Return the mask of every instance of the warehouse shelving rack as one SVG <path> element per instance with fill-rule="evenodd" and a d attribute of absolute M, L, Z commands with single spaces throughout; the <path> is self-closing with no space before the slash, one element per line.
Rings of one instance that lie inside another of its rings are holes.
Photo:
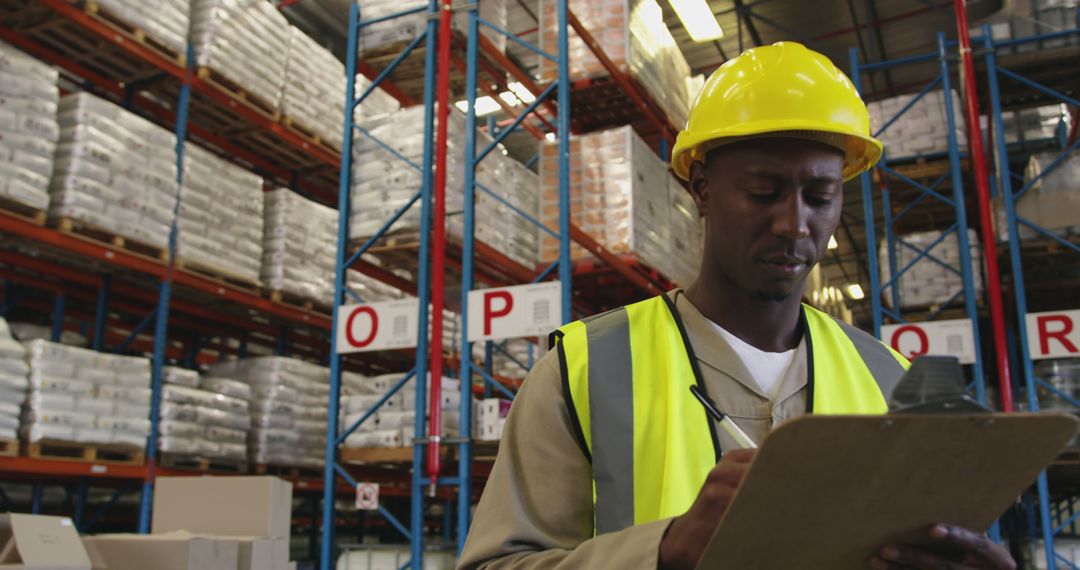
<path fill-rule="evenodd" d="M 910 163 L 923 157 L 889 157 L 887 149 L 875 169 L 860 176 L 867 245 L 866 256 L 868 267 L 874 335 L 881 338 L 881 328 L 887 319 L 895 323 L 907 323 L 911 320 L 930 321 L 952 312 L 963 296 L 961 315 L 971 320 L 974 343 L 975 359 L 971 369 L 975 394 L 980 402 L 987 403 L 984 377 L 983 354 L 978 325 L 980 316 L 968 231 L 967 209 L 960 150 L 956 133 L 957 121 L 951 93 L 952 85 L 948 48 L 944 33 L 939 32 L 937 36 L 938 52 L 870 64 L 861 64 L 857 48 L 850 49 L 851 77 L 856 88 L 860 90 L 862 74 L 910 64 L 937 61 L 939 71 L 897 114 L 887 118 L 873 135 L 877 138 L 932 91 L 940 89 L 944 94 L 948 148 L 944 157 L 936 156 L 940 169 L 934 169 L 932 182 L 924 182 L 923 178 L 905 173 L 898 163 Z M 900 299 L 899 279 L 916 264 L 928 260 L 961 277 L 962 287 L 952 298 L 938 307 L 913 315 L 905 313 Z M 942 231 L 941 237 L 925 247 L 919 247 L 904 240 L 898 235 L 897 224 L 919 207 L 927 208 L 931 203 L 950 213 L 955 221 Z M 889 268 L 889 280 L 882 283 L 876 222 L 874 176 L 879 177 L 883 241 L 887 251 L 885 261 Z M 957 236 L 960 252 L 959 267 L 942 260 L 929 252 L 940 242 L 952 235 Z M 901 186 L 915 190 L 913 195 L 904 203 L 894 203 L 893 191 L 889 187 L 891 178 Z M 915 259 L 901 266 L 897 257 L 898 247 L 907 248 L 915 254 Z M 888 308 L 883 305 L 883 295 L 888 295 L 891 302 Z M 941 186 L 947 182 L 951 195 Z"/>
<path fill-rule="evenodd" d="M 1018 158 L 1023 158 L 1025 153 L 1011 150 L 1005 139 L 1003 116 L 1003 83 L 1007 82 L 1055 101 L 1069 105 L 1075 114 L 1080 108 L 1080 100 L 1025 76 L 1021 69 L 1010 69 L 998 63 L 1003 59 L 997 52 L 1011 47 L 1034 44 L 1044 41 L 1080 36 L 1080 27 L 1055 33 L 995 42 L 988 27 L 984 27 L 981 40 L 992 136 L 991 142 L 996 160 L 996 191 L 1000 197 L 1007 239 L 1006 245 L 1012 280 L 1011 286 L 1015 305 L 1015 331 L 1019 352 L 1019 366 L 1024 382 L 1028 409 L 1033 412 L 1039 411 L 1039 389 L 1047 391 L 1080 409 L 1080 402 L 1074 396 L 1060 391 L 1035 373 L 1026 322 L 1032 300 L 1029 295 L 1024 263 L 1025 251 L 1020 232 L 1021 228 L 1035 232 L 1041 242 L 1056 245 L 1062 250 L 1062 261 L 1075 263 L 1080 251 L 1080 243 L 1058 235 L 1017 213 L 1017 201 L 1047 174 L 1060 166 L 1064 160 L 1074 156 L 1080 144 L 1076 137 L 1076 121 L 1072 126 L 1068 141 L 1057 149 L 1060 153 L 1036 178 L 1026 182 L 1022 174 L 1015 171 Z M 1030 529 L 1035 537 L 1042 538 L 1048 569 L 1056 569 L 1060 564 L 1076 569 L 1073 563 L 1057 554 L 1054 544 L 1055 538 L 1074 525 L 1080 515 L 1075 510 L 1075 492 L 1063 499 L 1050 488 L 1047 475 L 1044 471 L 1039 476 L 1035 488 L 1035 504 L 1028 507 L 1038 511 L 1038 527 Z M 1063 508 L 1058 501 L 1068 506 Z"/>

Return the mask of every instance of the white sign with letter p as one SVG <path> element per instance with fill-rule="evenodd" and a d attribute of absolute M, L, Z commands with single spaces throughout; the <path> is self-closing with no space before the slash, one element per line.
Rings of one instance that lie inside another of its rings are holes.
<path fill-rule="evenodd" d="M 469 291 L 468 304 L 468 337 L 469 341 L 491 340 L 546 335 L 561 325 L 561 284 L 558 280 L 525 285 Z"/>

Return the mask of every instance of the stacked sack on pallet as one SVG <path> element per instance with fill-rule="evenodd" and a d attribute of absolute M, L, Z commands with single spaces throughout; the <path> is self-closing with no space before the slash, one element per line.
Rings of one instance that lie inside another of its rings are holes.
<path fill-rule="evenodd" d="M 247 384 L 221 376 L 209 375 L 202 377 L 196 371 L 173 367 L 164 367 L 159 429 L 159 447 L 162 452 L 190 458 L 242 462 L 247 461 L 247 438 L 251 423 L 249 412 L 249 401 L 252 396 L 251 389 Z"/>
<path fill-rule="evenodd" d="M 354 121 L 358 124 L 379 116 L 395 112 L 401 109 L 401 105 L 399 101 L 387 93 L 380 87 L 376 87 L 356 108 L 354 115 Z M 362 74 L 357 74 L 354 86 L 354 96 L 357 100 L 365 93 L 371 84 L 370 80 Z"/>
<path fill-rule="evenodd" d="M 50 189 L 49 216 L 72 220 L 75 224 L 84 225 L 156 247 L 166 248 L 178 189 L 174 134 L 113 104 L 84 92 L 62 96 L 59 108 L 60 140 L 56 153 L 55 172 Z"/>
<path fill-rule="evenodd" d="M 294 465 L 317 467 L 322 465 L 324 456 L 327 414 L 326 407 L 329 391 L 327 368 L 299 360 L 280 356 L 268 356 L 239 360 L 220 362 L 209 367 L 212 375 L 234 378 L 250 385 L 252 395 L 250 410 L 251 429 L 248 440 L 249 459 L 256 464 Z"/>
<path fill-rule="evenodd" d="M 262 178 L 195 145 L 187 145 L 185 153 L 185 170 L 178 224 L 177 257 L 186 264 L 212 273 L 258 284 L 262 262 L 263 219 Z"/>
<path fill-rule="evenodd" d="M 883 142 L 887 157 L 894 159 L 922 156 L 929 154 L 948 152 L 948 130 L 943 90 L 929 91 L 910 108 L 900 114 L 915 98 L 914 94 L 902 95 L 866 104 L 870 115 L 871 130 L 875 133 L 892 121 L 885 130 L 876 136 Z M 967 144 L 961 103 L 956 91 L 951 91 L 955 133 L 958 146 L 963 149 Z"/>
<path fill-rule="evenodd" d="M 670 278 L 692 279 L 700 259 L 701 223 L 683 186 L 667 171 L 667 166 L 631 128 L 627 126 L 573 137 L 570 143 L 570 199 L 571 221 L 615 254 L 630 254 Z M 558 166 L 558 144 L 551 142 L 544 145 L 541 152 L 541 221 L 548 227 L 557 229 L 559 221 Z M 558 259 L 559 241 L 545 233 L 540 236 L 542 262 L 548 263 Z M 581 246 L 571 245 L 571 255 L 573 259 L 587 258 L 590 254 Z M 673 246 L 673 232 L 678 238 L 678 246 Z M 689 281 L 677 282 L 687 286 Z"/>
<path fill-rule="evenodd" d="M 420 105 L 367 120 L 360 125 L 372 136 L 358 136 L 354 149 L 351 202 L 350 237 L 361 240 L 374 234 L 396 211 L 405 206 L 421 186 L 422 174 L 380 145 L 386 145 L 414 164 L 422 163 L 424 111 Z M 482 191 L 479 185 L 493 191 L 531 216 L 537 217 L 536 180 L 510 165 L 511 159 L 496 148 L 478 166 L 476 171 L 477 195 L 475 217 L 478 236 L 484 236 L 486 244 L 517 259 L 521 263 L 530 267 L 535 266 L 535 254 L 524 250 L 520 244 L 535 243 L 537 228 L 503 206 Z M 450 111 L 448 131 L 454 135 L 447 142 L 447 178 L 446 205 L 450 235 L 461 235 L 460 213 L 463 207 L 465 115 L 456 109 Z M 392 226 L 391 232 L 419 230 L 421 209 L 418 202 Z M 477 132 L 477 150 L 485 148 L 493 141 L 487 134 Z"/>
<path fill-rule="evenodd" d="M 346 84 L 344 65 L 328 50 L 320 45 L 298 28 L 290 26 L 290 41 L 281 104 L 282 114 L 295 126 L 302 126 L 324 143 L 334 148 L 340 148 L 343 128 Z"/>
<path fill-rule="evenodd" d="M 57 122 L 58 86 L 58 72 L 53 68 L 0 41 L 0 197 L 37 210 L 43 210 L 47 207 L 49 182 L 52 175 L 54 151 L 59 134 Z"/>
<path fill-rule="evenodd" d="M 393 48 L 402 48 L 424 30 L 428 19 L 426 10 L 417 13 L 367 25 L 359 36 L 359 41 L 361 53 L 372 51 L 385 46 Z M 362 22 L 390 16 L 406 10 L 428 7 L 428 0 L 365 0 L 361 5 L 360 14 Z M 477 0 L 479 17 L 504 29 L 507 27 L 507 15 L 506 0 Z M 506 37 L 500 33 L 480 25 L 481 34 L 493 43 L 499 52 L 505 52 Z M 467 29 L 468 15 L 467 10 L 457 10 L 452 19 L 453 30 L 464 33 Z"/>
<path fill-rule="evenodd" d="M 151 371 L 149 359 L 103 353 L 40 340 L 25 343 L 27 361 L 29 365 L 29 391 L 23 412 L 21 431 L 24 439 L 32 443 L 44 440 L 98 444 L 118 444 L 144 449 L 150 428 Z"/>
<path fill-rule="evenodd" d="M 1009 20 L 991 25 L 991 36 L 997 42 L 1011 39 L 1050 34 L 1076 28 L 1077 0 L 1021 0 L 1010 3 L 1011 13 Z M 1080 35 L 1072 35 L 1022 44 L 1004 49 L 1010 52 L 1021 53 L 1037 51 L 1041 49 L 1052 49 L 1080 43 Z"/>
<path fill-rule="evenodd" d="M 415 432 L 416 408 L 416 394 L 415 377 L 411 379 L 390 397 L 351 434 L 345 439 L 344 448 L 393 448 L 411 446 Z M 367 383 L 365 393 L 346 395 L 341 398 L 340 429 L 347 429 L 368 413 L 390 390 L 402 380 L 404 373 L 393 373 L 370 378 Z M 442 382 L 441 397 L 442 437 L 456 437 L 460 432 L 460 383 L 458 379 L 443 377 Z M 424 413 L 427 420 L 426 405 Z"/>
<path fill-rule="evenodd" d="M 20 412 L 22 404 L 26 399 L 29 368 L 25 360 L 25 348 L 13 337 L 6 320 L 0 317 L 0 439 L 7 440 L 17 439 Z"/>
<path fill-rule="evenodd" d="M 16 339 L 22 342 L 27 342 L 33 340 L 51 340 L 52 336 L 52 327 L 28 322 L 10 322 L 9 328 Z M 87 347 L 89 343 L 85 336 L 75 331 L 68 330 L 64 330 L 61 334 L 59 342 L 65 345 L 83 347 Z"/>
<path fill-rule="evenodd" d="M 284 84 L 290 37 L 290 27 L 286 19 L 271 2 L 264 0 L 191 0 L 191 14 L 190 41 L 194 47 L 196 62 L 199 67 L 207 67 L 241 87 L 249 94 L 274 111 L 279 108 Z"/>
<path fill-rule="evenodd" d="M 1017 215 L 1059 236 L 1080 235 L 1080 154 L 1074 151 L 1052 169 L 1047 168 L 1061 156 L 1060 151 L 1032 154 L 1025 169 L 1023 186 L 1014 182 L 1013 191 L 1019 191 L 1022 187 L 1030 184 L 1031 188 L 1014 203 Z M 999 234 L 1003 240 L 1009 240 L 1000 198 L 995 201 L 998 218 Z M 1039 239 L 1043 235 L 1022 224 L 1018 225 L 1021 240 Z"/>
<path fill-rule="evenodd" d="M 179 54 L 184 54 L 186 50 L 189 22 L 190 0 L 94 0 L 98 6 L 109 14 L 146 33 L 148 37 L 159 42 Z"/>
<path fill-rule="evenodd" d="M 691 97 L 688 86 L 691 70 L 679 47 L 664 22 L 663 10 L 655 0 L 570 0 L 568 6 L 616 66 L 631 75 L 663 110 L 672 125 L 684 125 L 687 119 Z M 607 77 L 609 73 L 581 38 L 572 32 L 569 37 L 569 72 L 572 78 L 591 77 Z M 557 2 L 553 0 L 540 0 L 540 48 L 552 54 L 557 54 L 558 39 Z M 555 81 L 558 71 L 557 63 L 539 57 L 542 81 Z"/>
<path fill-rule="evenodd" d="M 530 369 L 533 362 L 544 354 L 544 350 L 526 338 L 517 338 L 504 341 L 492 341 L 491 372 L 496 376 L 520 380 L 524 378 Z M 481 366 L 487 366 L 485 358 L 486 342 L 474 342 L 472 346 L 473 360 Z M 541 339 L 544 343 L 547 339 Z"/>
<path fill-rule="evenodd" d="M 961 307 L 964 301 L 962 276 L 956 272 L 961 270 L 961 253 L 957 231 L 953 231 L 941 239 L 942 231 L 926 231 L 898 236 L 893 253 L 897 272 L 905 271 L 894 286 L 898 288 L 900 308 L 926 308 L 951 303 Z M 983 287 L 981 247 L 975 230 L 967 230 L 971 261 L 971 272 L 973 277 L 976 297 L 981 299 Z M 882 242 L 879 253 L 882 262 L 881 277 L 883 285 L 891 279 L 887 242 Z M 887 288 L 884 295 L 887 306 L 893 307 L 892 290 Z M 933 244 L 927 255 L 915 263 L 915 258 Z"/>

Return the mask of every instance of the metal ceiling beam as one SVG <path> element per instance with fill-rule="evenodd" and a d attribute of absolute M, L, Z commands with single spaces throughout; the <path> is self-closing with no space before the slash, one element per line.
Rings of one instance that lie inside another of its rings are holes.
<path fill-rule="evenodd" d="M 866 5 L 868 16 L 873 24 L 872 28 L 874 36 L 876 40 L 877 50 L 880 57 L 880 61 L 887 61 L 888 57 L 885 46 L 876 4 L 875 0 L 866 0 Z M 890 71 L 887 67 L 884 72 L 887 87 L 890 95 L 895 95 L 895 90 Z"/>
<path fill-rule="evenodd" d="M 760 35 L 751 16 L 750 9 L 744 4 L 743 0 L 733 0 L 737 14 L 744 23 L 749 34 L 756 47 L 763 45 Z"/>

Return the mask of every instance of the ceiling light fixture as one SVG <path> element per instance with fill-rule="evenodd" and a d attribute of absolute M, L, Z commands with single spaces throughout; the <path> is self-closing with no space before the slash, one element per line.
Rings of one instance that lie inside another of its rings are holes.
<path fill-rule="evenodd" d="M 717 40 L 723 37 L 723 31 L 709 7 L 706 0 L 668 0 L 693 41 L 698 42 Z"/>

